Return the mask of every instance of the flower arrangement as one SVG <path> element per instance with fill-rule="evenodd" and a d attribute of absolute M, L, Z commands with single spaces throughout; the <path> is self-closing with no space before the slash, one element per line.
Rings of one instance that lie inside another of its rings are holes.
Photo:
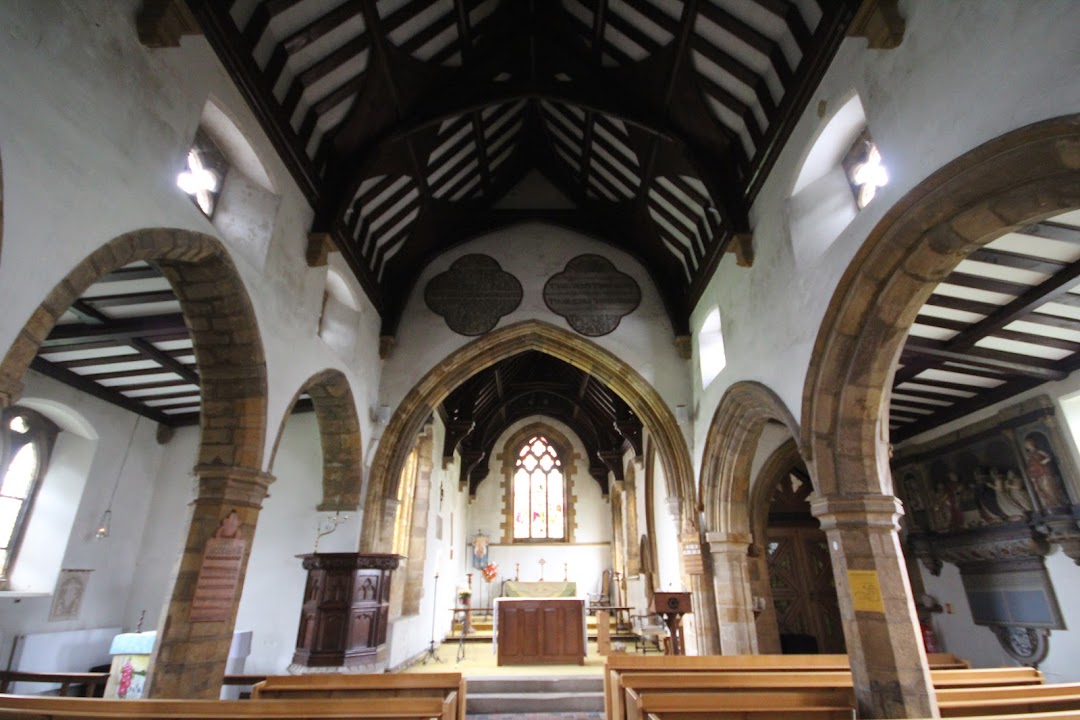
<path fill-rule="evenodd" d="M 498 568 L 497 564 L 493 562 L 491 562 L 481 567 L 481 572 L 484 580 L 488 583 L 492 582 L 497 576 L 498 572 Z"/>
<path fill-rule="evenodd" d="M 472 591 L 469 587 L 459 587 L 457 591 L 458 597 L 462 603 L 466 603 L 471 599 Z"/>

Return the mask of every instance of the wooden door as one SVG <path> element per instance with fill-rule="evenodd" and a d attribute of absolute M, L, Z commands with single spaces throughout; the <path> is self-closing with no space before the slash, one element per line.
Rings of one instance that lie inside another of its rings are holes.
<path fill-rule="evenodd" d="M 836 592 L 825 533 L 817 527 L 802 525 L 770 525 L 767 529 L 767 557 L 770 585 L 782 644 L 788 652 L 846 653 Z"/>

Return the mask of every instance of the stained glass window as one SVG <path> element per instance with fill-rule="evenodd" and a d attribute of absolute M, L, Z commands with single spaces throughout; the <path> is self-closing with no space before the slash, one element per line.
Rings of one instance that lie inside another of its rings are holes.
<path fill-rule="evenodd" d="M 565 488 L 561 461 L 555 448 L 542 436 L 535 436 L 522 446 L 518 454 L 513 482 L 514 539 L 565 539 L 566 533 L 565 508 Z"/>
<path fill-rule="evenodd" d="M 58 430 L 54 424 L 42 415 L 24 408 L 14 408 L 3 413 L 0 431 L 4 435 L 0 460 L 0 565 L 0 589 L 5 586 L 18 549 L 40 479 L 44 473 L 47 458 Z"/>

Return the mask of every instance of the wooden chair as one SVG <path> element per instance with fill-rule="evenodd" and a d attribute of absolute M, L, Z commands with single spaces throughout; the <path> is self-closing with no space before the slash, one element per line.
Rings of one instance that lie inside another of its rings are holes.
<path fill-rule="evenodd" d="M 652 650 L 658 653 L 664 652 L 662 639 L 666 636 L 666 627 L 656 614 L 631 614 L 631 626 L 635 639 L 635 651 L 646 654 Z"/>

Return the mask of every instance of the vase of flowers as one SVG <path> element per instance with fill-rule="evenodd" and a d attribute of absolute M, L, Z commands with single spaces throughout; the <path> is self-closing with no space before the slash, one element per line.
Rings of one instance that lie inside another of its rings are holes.
<path fill-rule="evenodd" d="M 497 576 L 498 572 L 497 564 L 493 562 L 489 562 L 481 568 L 482 575 L 485 582 L 490 584 Z"/>
<path fill-rule="evenodd" d="M 469 607 L 471 602 L 472 590 L 467 587 L 459 587 L 457 593 L 459 602 L 462 607 Z"/>

